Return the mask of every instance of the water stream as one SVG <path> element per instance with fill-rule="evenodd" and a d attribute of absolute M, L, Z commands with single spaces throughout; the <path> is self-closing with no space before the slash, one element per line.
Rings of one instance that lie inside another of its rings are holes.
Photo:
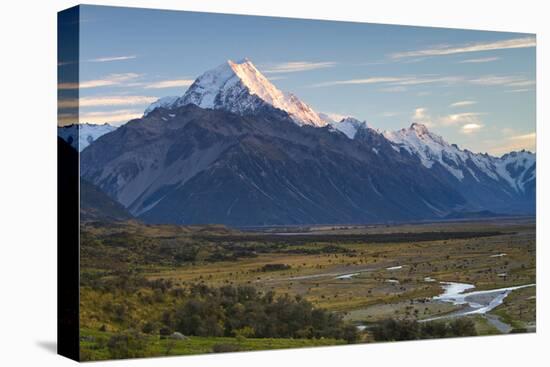
<path fill-rule="evenodd" d="M 495 308 L 502 304 L 504 300 L 512 291 L 528 287 L 532 287 L 536 284 L 529 284 L 488 290 L 474 291 L 469 292 L 476 287 L 472 284 L 452 282 L 441 282 L 443 289 L 443 293 L 432 298 L 433 301 L 448 302 L 454 305 L 460 305 L 464 306 L 461 310 L 441 316 L 420 320 L 422 322 L 454 317 L 479 314 L 484 315 Z M 512 328 L 498 319 L 498 317 L 493 316 L 486 319 L 502 332 L 509 332 Z"/>

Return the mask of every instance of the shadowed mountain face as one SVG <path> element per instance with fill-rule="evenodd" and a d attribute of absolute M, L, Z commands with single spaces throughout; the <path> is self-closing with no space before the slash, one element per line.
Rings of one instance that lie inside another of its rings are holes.
<path fill-rule="evenodd" d="M 282 111 L 268 107 L 252 116 L 239 116 L 230 112 L 201 109 L 193 104 L 169 110 L 160 107 L 141 119 L 132 121 L 113 132 L 100 138 L 81 154 L 81 175 L 121 203 L 136 216 L 153 223 L 222 223 L 232 225 L 259 225 L 321 223 L 358 223 L 397 220 L 430 219 L 468 205 L 462 195 L 441 181 L 413 158 L 398 153 L 383 136 L 369 128 L 361 133 L 378 142 L 376 151 L 360 141 L 350 141 L 344 134 L 336 133 L 329 127 L 320 128 L 298 125 Z"/>
<path fill-rule="evenodd" d="M 79 155 L 76 149 L 59 136 L 58 139 L 58 151 L 59 169 L 65 179 L 60 181 L 60 191 L 65 193 L 70 190 L 79 190 L 73 193 L 77 198 L 74 204 L 76 208 L 80 207 L 80 218 L 83 220 L 127 220 L 132 218 L 132 215 L 119 203 L 108 196 L 95 186 L 82 178 L 78 184 L 78 161 Z M 62 184 L 68 180 L 72 180 L 72 184 Z"/>
<path fill-rule="evenodd" d="M 131 214 L 119 203 L 109 197 L 94 185 L 81 178 L 80 183 L 80 216 L 81 220 L 118 221 L 128 220 L 133 218 Z"/>

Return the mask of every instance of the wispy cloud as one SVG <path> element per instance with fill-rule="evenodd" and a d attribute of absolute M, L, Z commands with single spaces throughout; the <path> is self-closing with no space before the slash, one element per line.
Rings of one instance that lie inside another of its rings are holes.
<path fill-rule="evenodd" d="M 512 135 L 516 133 L 516 130 L 512 128 L 506 127 L 501 129 L 501 133 L 508 136 Z"/>
<path fill-rule="evenodd" d="M 145 85 L 144 88 L 149 89 L 157 89 L 172 88 L 187 87 L 193 84 L 194 80 L 190 79 L 174 79 L 172 80 L 167 80 L 155 82 L 150 83 Z"/>
<path fill-rule="evenodd" d="M 513 151 L 518 151 L 523 149 L 535 152 L 536 148 L 536 132 L 511 136 L 505 139 L 504 144 L 498 144 L 488 150 L 490 153 L 496 155 L 501 155 Z"/>
<path fill-rule="evenodd" d="M 533 90 L 534 89 L 524 88 L 520 88 L 522 89 L 518 89 L 508 90 L 504 92 L 511 93 L 518 93 L 529 92 Z"/>
<path fill-rule="evenodd" d="M 482 124 L 474 123 L 470 123 L 463 125 L 461 129 L 461 132 L 465 134 L 472 134 L 478 132 L 479 130 L 483 128 L 483 126 Z"/>
<path fill-rule="evenodd" d="M 130 110 L 126 110 L 104 111 L 98 111 L 83 113 L 79 114 L 79 121 L 82 123 L 101 124 L 106 123 L 117 124 L 124 123 L 130 120 L 142 117 L 143 111 Z"/>
<path fill-rule="evenodd" d="M 74 61 L 59 61 L 57 65 L 57 66 L 61 67 L 63 66 L 76 64 L 76 62 Z"/>
<path fill-rule="evenodd" d="M 465 101 L 460 101 L 450 104 L 450 107 L 461 107 L 473 105 L 478 103 L 476 101 L 468 100 L 463 100 Z"/>
<path fill-rule="evenodd" d="M 424 107 L 419 107 L 415 109 L 413 114 L 411 118 L 413 122 L 422 124 L 428 127 L 432 127 L 435 125 L 433 120 L 431 116 L 428 112 L 428 109 Z"/>
<path fill-rule="evenodd" d="M 368 84 L 389 83 L 396 82 L 407 79 L 402 77 L 368 77 L 370 78 L 354 79 L 335 81 L 324 82 L 311 85 L 311 87 L 324 87 L 340 85 L 355 85 Z"/>
<path fill-rule="evenodd" d="M 121 56 L 105 57 L 101 57 L 85 60 L 88 62 L 100 63 L 105 62 L 120 61 L 134 59 L 138 56 L 135 55 L 130 55 L 126 56 Z"/>
<path fill-rule="evenodd" d="M 465 133 L 472 133 L 480 130 L 484 125 L 479 117 L 485 113 L 472 112 L 468 112 L 456 114 L 452 114 L 441 116 L 432 116 L 426 107 L 417 107 L 411 117 L 412 122 L 424 124 L 428 127 L 443 126 L 447 126 L 460 125 L 460 132 Z"/>
<path fill-rule="evenodd" d="M 267 74 L 286 73 L 299 72 L 333 67 L 337 64 L 334 62 L 320 62 L 298 61 L 294 62 L 286 62 L 273 65 L 262 70 Z"/>
<path fill-rule="evenodd" d="M 58 86 L 59 89 L 81 89 L 101 87 L 117 85 L 121 84 L 128 81 L 133 80 L 139 77 L 141 75 L 134 73 L 122 73 L 120 74 L 109 74 L 103 78 L 85 81 L 78 83 L 60 83 Z"/>
<path fill-rule="evenodd" d="M 440 123 L 444 125 L 459 125 L 457 124 L 463 125 L 474 124 L 481 125 L 480 117 L 484 113 L 474 112 L 463 112 L 465 113 L 452 114 L 446 115 L 439 118 Z"/>
<path fill-rule="evenodd" d="M 141 105 L 152 103 L 158 99 L 157 97 L 147 96 L 103 96 L 99 97 L 83 97 L 78 100 L 74 99 L 70 99 L 60 100 L 57 107 L 63 108 L 86 107 L 113 106 L 118 106 Z"/>
<path fill-rule="evenodd" d="M 450 45 L 436 46 L 424 49 L 402 52 L 397 52 L 389 55 L 391 59 L 400 59 L 412 57 L 417 57 L 438 56 L 476 52 L 489 51 L 507 49 L 512 49 L 534 47 L 536 46 L 536 41 L 535 37 L 529 36 L 527 37 L 516 38 L 491 42 L 486 42 L 470 43 L 458 45 Z"/>
<path fill-rule="evenodd" d="M 58 126 L 64 126 L 78 123 L 78 113 L 74 113 L 70 112 L 72 113 L 59 113 L 58 116 Z"/>
<path fill-rule="evenodd" d="M 134 59 L 138 57 L 135 55 L 129 55 L 127 56 L 121 56 L 105 57 L 101 57 L 84 60 L 80 61 L 82 64 L 82 62 L 91 63 L 99 63 L 116 61 L 120 61 Z M 58 66 L 62 67 L 63 66 L 69 65 L 73 65 L 78 63 L 78 61 L 60 61 L 62 62 L 58 62 Z"/>
<path fill-rule="evenodd" d="M 450 85 L 461 84 L 469 84 L 483 86 L 500 86 L 520 88 L 534 85 L 537 82 L 522 75 L 488 75 L 472 78 L 467 78 L 460 76 L 430 75 L 420 75 L 418 76 L 383 76 L 332 81 L 323 82 L 310 85 L 309 87 L 313 88 L 337 86 L 348 85 L 361 85 L 380 84 L 388 86 L 386 89 L 382 89 L 382 91 L 394 92 L 399 91 L 403 91 L 406 89 L 397 87 L 406 87 L 419 85 L 432 84 Z"/>
<path fill-rule="evenodd" d="M 485 58 L 481 58 L 467 59 L 457 62 L 460 63 L 484 63 L 496 61 L 500 59 L 500 57 L 487 57 Z"/>
<path fill-rule="evenodd" d="M 521 87 L 531 86 L 535 84 L 535 80 L 528 79 L 522 76 L 508 75 L 501 76 L 495 75 L 488 75 L 477 78 L 471 79 L 470 78 L 469 82 L 476 85 L 495 86 Z"/>
<path fill-rule="evenodd" d="M 399 85 L 410 85 L 431 84 L 437 83 L 448 84 L 452 84 L 457 83 L 462 81 L 463 79 L 462 77 L 450 76 L 437 76 L 433 77 L 415 77 L 411 78 L 401 81 L 393 83 Z"/>
<path fill-rule="evenodd" d="M 464 78 L 456 76 L 441 76 L 425 75 L 423 76 L 390 76 L 374 77 L 358 79 L 339 80 L 314 84 L 310 86 L 314 88 L 325 87 L 329 87 L 339 85 L 349 85 L 372 84 L 386 84 L 396 86 L 408 86 L 426 84 L 433 84 L 437 83 L 450 84 L 457 83 L 465 80 Z"/>
<path fill-rule="evenodd" d="M 396 86 L 406 86 L 437 83 L 456 83 L 463 79 L 459 77 L 447 76 L 400 76 L 398 77 L 388 76 L 382 77 L 372 77 L 366 78 L 345 80 L 324 82 L 311 85 L 311 87 L 324 87 L 342 85 L 351 85 L 374 84 L 386 84 Z"/>

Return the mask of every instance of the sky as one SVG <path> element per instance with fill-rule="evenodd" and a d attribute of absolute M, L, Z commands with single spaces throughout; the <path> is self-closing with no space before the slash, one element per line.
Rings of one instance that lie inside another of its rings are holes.
<path fill-rule="evenodd" d="M 527 149 L 535 152 L 536 109 L 535 104 L 536 60 L 535 35 L 529 34 L 327 21 L 95 6 L 80 6 L 79 92 L 80 122 L 121 124 L 133 118 L 141 117 L 144 109 L 159 97 L 183 94 L 196 77 L 228 60 L 239 60 L 246 57 L 281 90 L 293 93 L 317 111 L 339 118 L 353 116 L 380 130 L 394 130 L 407 127 L 413 122 L 421 123 L 450 142 L 473 151 L 500 155 L 513 150 Z M 71 68 L 75 61 L 60 59 L 58 69 Z M 70 100 L 61 100 L 60 109 L 73 107 Z M 61 92 L 75 87 L 69 83 L 60 83 Z"/>

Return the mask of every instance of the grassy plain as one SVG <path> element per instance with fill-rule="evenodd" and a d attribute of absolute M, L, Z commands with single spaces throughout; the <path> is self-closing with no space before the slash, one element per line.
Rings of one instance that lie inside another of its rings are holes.
<path fill-rule="evenodd" d="M 98 341 L 109 333 L 135 328 L 140 329 L 148 322 L 159 322 L 166 310 L 176 308 L 181 299 L 176 294 L 137 284 L 134 292 L 122 298 L 117 289 L 121 276 L 127 281 L 135 276 L 150 282 L 169 282 L 172 288 L 185 289 L 195 284 L 204 284 L 212 287 L 249 285 L 264 293 L 271 291 L 278 295 L 300 296 L 319 308 L 340 314 L 349 322 L 366 325 L 390 318 L 418 320 L 445 315 L 461 308 L 450 303 L 433 302 L 431 298 L 443 292 L 439 282 L 457 282 L 473 284 L 479 291 L 535 283 L 535 224 L 533 218 L 508 218 L 482 221 L 369 226 L 328 226 L 254 229 L 247 231 L 239 231 L 220 226 L 195 227 L 149 226 L 134 222 L 115 224 L 88 223 L 82 227 L 81 268 L 82 275 L 81 302 L 82 347 L 87 359 L 108 359 L 108 351 Z M 535 287 L 514 291 L 491 313 L 516 331 L 533 331 L 536 317 Z M 325 339 L 240 339 L 238 350 L 270 349 L 344 343 L 340 341 Z M 205 337 L 191 337 L 187 340 L 178 342 L 168 350 L 173 354 L 190 354 L 211 352 L 214 344 L 235 344 L 235 338 Z M 148 337 L 146 355 L 166 355 L 167 341 L 153 335 Z M 484 316 L 471 317 L 479 334 L 486 335 L 499 333 Z M 360 340 L 370 341 L 367 328 Z"/>
<path fill-rule="evenodd" d="M 162 339 L 157 336 L 147 336 L 144 341 L 144 348 L 132 357 L 147 357 L 170 356 L 242 351 L 256 351 L 272 349 L 282 349 L 342 345 L 346 341 L 334 339 L 301 339 L 279 338 L 249 338 L 227 337 L 209 337 L 191 336 L 183 340 L 174 340 L 167 338 Z M 88 361 L 109 359 L 113 357 L 108 347 L 109 338 L 116 334 L 109 332 L 103 332 L 91 329 L 82 329 L 81 333 L 82 337 L 81 344 L 81 358 Z"/>

